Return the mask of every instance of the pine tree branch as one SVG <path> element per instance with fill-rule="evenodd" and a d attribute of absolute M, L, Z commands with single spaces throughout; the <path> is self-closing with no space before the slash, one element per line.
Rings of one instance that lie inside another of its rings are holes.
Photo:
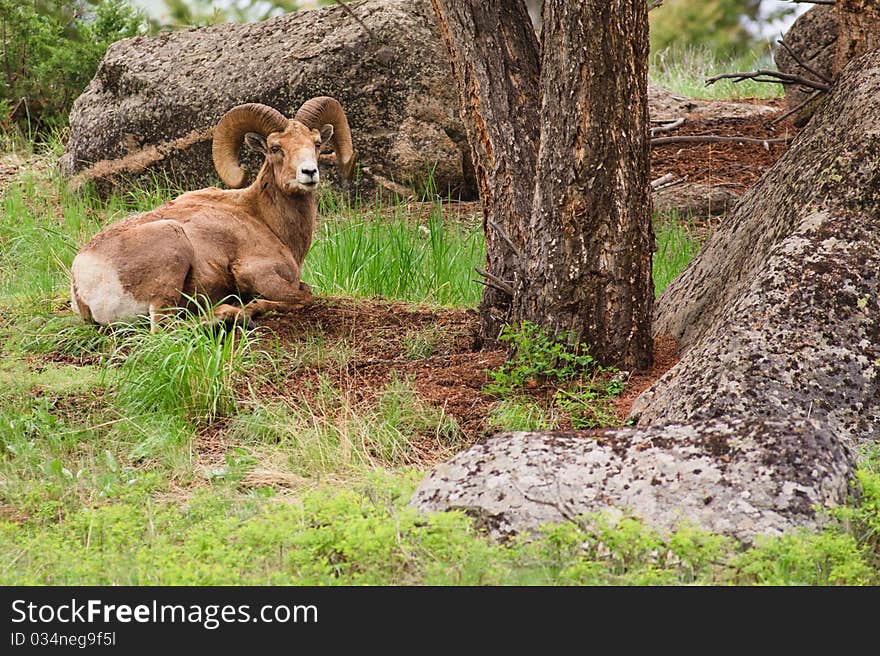
<path fill-rule="evenodd" d="M 832 80 L 804 62 L 801 58 L 783 39 L 779 39 L 777 42 L 787 51 L 801 68 L 810 73 L 820 80 L 830 85 Z"/>
<path fill-rule="evenodd" d="M 816 89 L 827 92 L 831 90 L 829 85 L 811 80 L 802 76 L 765 69 L 759 69 L 749 72 L 741 72 L 720 74 L 706 79 L 706 86 L 710 85 L 722 79 L 732 79 L 736 82 L 740 82 L 746 79 L 753 79 L 759 82 L 777 83 L 785 85 L 798 84 L 809 88 Z"/>

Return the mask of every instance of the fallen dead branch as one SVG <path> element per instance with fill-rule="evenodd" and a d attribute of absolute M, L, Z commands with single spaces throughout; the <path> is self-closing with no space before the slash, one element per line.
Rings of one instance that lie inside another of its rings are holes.
<path fill-rule="evenodd" d="M 660 126 L 651 128 L 650 131 L 650 136 L 653 137 L 657 134 L 671 131 L 683 125 L 685 121 L 685 117 L 680 117 L 670 122 Z"/>
<path fill-rule="evenodd" d="M 743 143 L 754 143 L 767 145 L 781 143 L 788 143 L 795 137 L 791 136 L 776 138 L 764 138 L 729 136 L 704 135 L 684 135 L 686 136 L 664 137 L 652 138 L 650 142 L 652 146 L 679 143 L 703 143 L 720 142 Z"/>
<path fill-rule="evenodd" d="M 753 79 L 758 82 L 775 83 L 786 85 L 791 85 L 796 84 L 810 88 L 827 92 L 831 87 L 827 84 L 811 80 L 802 76 L 766 69 L 759 69 L 749 72 L 741 72 L 720 74 L 707 78 L 706 83 L 707 86 L 723 79 L 731 79 L 735 82 L 740 82 L 746 79 Z"/>

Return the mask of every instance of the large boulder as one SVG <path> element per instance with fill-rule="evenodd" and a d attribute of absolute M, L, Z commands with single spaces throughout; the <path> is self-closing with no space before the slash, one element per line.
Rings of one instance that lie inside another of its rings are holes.
<path fill-rule="evenodd" d="M 832 5 L 816 5 L 797 18 L 784 36 L 784 41 L 799 58 L 812 69 L 829 80 L 833 78 L 837 45 L 838 25 L 835 9 Z M 798 75 L 819 82 L 823 81 L 811 72 L 804 69 L 790 52 L 780 45 L 775 50 L 774 57 L 777 68 L 782 72 Z M 790 110 L 802 104 L 812 92 L 797 85 L 785 85 L 786 104 Z M 814 108 L 810 106 L 803 113 L 803 118 L 808 118 Z M 799 124 L 806 121 L 798 118 Z"/>
<path fill-rule="evenodd" d="M 772 534 L 816 521 L 814 506 L 836 505 L 846 496 L 852 471 L 852 454 L 824 428 L 806 419 L 789 422 L 721 420 L 612 430 L 598 438 L 569 434 L 514 433 L 497 435 L 458 454 L 452 460 L 435 468 L 416 490 L 411 503 L 424 510 L 461 510 L 475 517 L 482 526 L 497 538 L 567 520 L 579 521 L 593 513 L 602 512 L 615 518 L 625 511 L 664 531 L 672 531 L 683 521 L 749 542 L 757 535 Z"/>
<path fill-rule="evenodd" d="M 211 184 L 217 180 L 210 154 L 213 125 L 226 110 L 239 103 L 256 102 L 268 104 L 291 116 L 307 98 L 328 94 L 340 100 L 348 115 L 361 165 L 386 180 L 422 188 L 431 176 L 436 190 L 465 198 L 476 197 L 465 132 L 459 119 L 457 91 L 451 79 L 444 47 L 436 32 L 432 9 L 428 0 L 371 0 L 348 4 L 369 33 L 340 6 L 291 13 L 256 24 L 225 24 L 123 40 L 110 46 L 93 80 L 74 105 L 70 118 L 71 134 L 61 165 L 65 173 L 111 185 L 137 177 L 159 174 L 191 188 Z"/>
<path fill-rule="evenodd" d="M 701 267 L 715 267 L 713 277 L 731 273 L 738 255 L 749 247 L 763 252 L 765 245 L 751 239 L 759 228 L 774 231 L 773 219 L 781 215 L 743 214 L 742 205 L 711 239 L 692 268 L 672 284 L 677 286 L 658 303 L 657 330 L 680 334 L 685 344 L 693 343 L 676 366 L 635 402 L 632 416 L 641 425 L 732 417 L 758 417 L 769 420 L 812 419 L 849 446 L 880 439 L 880 205 L 869 212 L 807 202 L 801 206 L 795 227 L 747 265 L 744 261 L 740 280 L 728 281 L 737 290 L 722 295 L 721 307 L 704 306 L 714 317 L 700 334 L 696 332 L 707 315 L 697 313 L 692 301 L 690 311 L 673 305 L 686 297 L 682 286 L 691 280 L 691 294 L 710 296 L 711 278 L 696 282 Z M 880 130 L 872 135 L 880 148 Z M 880 174 L 880 159 L 876 160 L 876 175 Z"/>
<path fill-rule="evenodd" d="M 683 520 L 744 539 L 819 522 L 815 506 L 833 506 L 845 502 L 860 447 L 880 440 L 880 50 L 851 61 L 814 117 L 787 152 L 745 196 L 680 277 L 671 283 L 656 304 L 655 333 L 675 336 L 684 351 L 678 364 L 637 400 L 630 418 L 638 427 L 611 431 L 592 439 L 535 434 L 497 437 L 471 448 L 429 474 L 415 493 L 412 503 L 426 509 L 463 508 L 484 519 L 503 514 L 492 528 L 498 532 L 525 530 L 545 521 L 610 509 L 628 510 L 661 529 Z"/>

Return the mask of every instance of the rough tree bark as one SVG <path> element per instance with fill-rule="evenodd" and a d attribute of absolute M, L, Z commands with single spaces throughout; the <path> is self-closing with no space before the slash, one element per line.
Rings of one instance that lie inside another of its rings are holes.
<path fill-rule="evenodd" d="M 651 256 L 654 244 L 649 185 L 649 126 L 647 98 L 648 18 L 645 0 L 616 0 L 596 1 L 548 0 L 544 2 L 541 129 L 533 210 L 526 234 L 526 268 L 514 299 L 512 319 L 532 321 L 591 345 L 593 356 L 605 363 L 632 368 L 649 367 L 652 356 L 650 321 L 653 299 Z"/>
<path fill-rule="evenodd" d="M 461 116 L 468 133 L 482 204 L 487 244 L 487 271 L 499 280 L 516 283 L 521 276 L 518 252 L 522 252 L 524 243 L 522 230 L 531 211 L 535 165 L 539 133 L 540 81 L 539 45 L 523 0 L 432 0 L 440 29 L 450 54 L 460 97 Z M 509 315 L 511 296 L 493 286 L 486 286 L 480 306 L 482 338 L 489 343 L 494 342 Z"/>
<path fill-rule="evenodd" d="M 850 60 L 872 50 L 880 49 L 880 0 L 836 0 L 835 7 L 838 23 L 838 35 L 834 72 L 835 78 Z"/>

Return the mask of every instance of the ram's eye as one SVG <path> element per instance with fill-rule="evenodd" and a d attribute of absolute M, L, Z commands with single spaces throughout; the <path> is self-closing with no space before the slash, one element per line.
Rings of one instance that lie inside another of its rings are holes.
<path fill-rule="evenodd" d="M 272 154 L 279 154 L 283 151 L 280 145 L 274 144 L 276 145 L 271 146 L 270 150 Z"/>
<path fill-rule="evenodd" d="M 315 148 L 318 149 L 321 147 L 322 143 L 322 141 L 321 140 L 317 140 L 315 143 Z"/>

